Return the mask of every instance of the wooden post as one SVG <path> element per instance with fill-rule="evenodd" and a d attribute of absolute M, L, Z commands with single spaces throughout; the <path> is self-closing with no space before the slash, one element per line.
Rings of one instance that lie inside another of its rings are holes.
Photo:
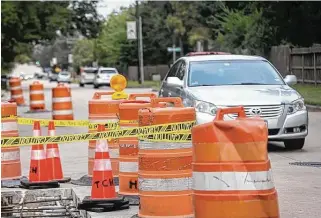
<path fill-rule="evenodd" d="M 314 81 L 316 87 L 317 85 L 317 77 L 316 62 L 316 53 L 314 53 L 313 56 L 314 62 L 313 60 L 314 66 Z"/>

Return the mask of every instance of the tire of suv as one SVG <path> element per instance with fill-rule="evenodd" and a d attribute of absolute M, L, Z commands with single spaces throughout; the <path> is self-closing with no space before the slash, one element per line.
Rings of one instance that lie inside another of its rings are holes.
<path fill-rule="evenodd" d="M 99 85 L 94 84 L 94 88 L 97 89 L 99 88 Z"/>
<path fill-rule="evenodd" d="M 80 83 L 79 85 L 80 87 L 84 87 L 84 84 Z"/>
<path fill-rule="evenodd" d="M 291 150 L 298 150 L 303 148 L 305 143 L 305 138 L 301 138 L 299 139 L 291 139 L 284 141 L 285 148 Z"/>

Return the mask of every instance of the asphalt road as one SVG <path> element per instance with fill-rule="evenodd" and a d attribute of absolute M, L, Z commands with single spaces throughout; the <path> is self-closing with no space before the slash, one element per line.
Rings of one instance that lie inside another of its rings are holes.
<path fill-rule="evenodd" d="M 269 156 L 271 160 L 275 185 L 278 191 L 280 211 L 282 218 L 321 218 L 321 168 L 306 166 L 301 166 L 289 165 L 293 162 L 321 162 L 321 112 L 309 112 L 309 132 L 304 149 L 295 151 L 289 151 L 285 150 L 282 143 L 269 144 Z M 60 144 L 60 152 L 65 176 L 77 179 L 87 174 L 87 150 L 88 142 L 76 143 Z M 89 86 L 81 88 L 76 84 L 71 84 L 74 114 L 75 119 L 88 119 L 88 102 L 96 91 L 111 90 L 104 87 L 96 90 Z M 29 163 L 30 159 L 30 147 L 21 147 L 21 154 L 23 171 L 23 175 L 28 176 Z M 51 113 L 41 113 L 35 114 L 25 113 L 30 109 L 27 107 L 19 107 L 18 112 L 20 116 L 36 118 L 51 118 Z M 46 109 L 51 110 L 51 88 L 56 86 L 56 83 L 49 83 L 44 81 L 45 87 Z M 63 134 L 82 133 L 88 130 L 85 128 L 58 127 L 57 134 Z M 32 126 L 19 126 L 20 136 L 32 136 Z M 140 92 L 151 92 L 151 89 L 127 89 L 127 93 Z M 25 99 L 28 103 L 28 85 L 31 81 L 23 83 Z M 43 135 L 47 135 L 47 130 L 43 128 Z"/>

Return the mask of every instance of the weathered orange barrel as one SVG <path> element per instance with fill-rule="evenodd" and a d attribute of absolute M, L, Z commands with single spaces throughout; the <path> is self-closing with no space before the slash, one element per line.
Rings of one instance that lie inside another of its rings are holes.
<path fill-rule="evenodd" d="M 20 147 L 9 147 L 7 148 L 1 148 L 1 179 L 3 180 L 16 179 L 21 177 L 21 170 L 20 151 Z M 17 103 L 1 102 L 1 137 L 18 137 L 19 135 L 18 130 L 17 117 Z"/>
<path fill-rule="evenodd" d="M 130 137 L 126 138 L 120 138 L 119 141 L 119 194 L 128 195 L 138 195 L 138 145 L 138 137 Z M 153 93 L 136 93 L 134 94 L 130 94 L 128 98 L 129 100 L 124 102 L 119 105 L 119 122 L 120 128 L 138 127 L 138 111 L 143 108 L 151 107 L 150 101 L 135 100 L 138 98 L 156 98 L 156 95 Z"/>
<path fill-rule="evenodd" d="M 138 180 L 138 185 L 140 201 L 139 216 L 140 217 L 194 217 L 192 198 L 192 145 L 190 141 L 181 142 L 170 140 L 173 136 L 175 137 L 180 134 L 167 133 L 149 137 L 144 137 L 140 138 L 138 156 L 139 161 Z M 181 122 L 194 121 L 196 117 L 194 108 L 190 107 L 184 107 L 180 98 L 158 98 L 150 100 L 152 108 L 139 110 L 139 125 L 142 126 L 156 125 Z M 155 104 L 161 102 L 165 102 L 174 103 L 174 107 L 166 108 L 154 108 Z"/>
<path fill-rule="evenodd" d="M 110 92 L 96 92 L 91 100 L 90 100 L 88 105 L 89 109 L 89 122 L 94 124 L 97 123 L 118 123 L 119 121 L 118 115 L 119 111 L 119 104 L 126 100 L 115 100 L 104 98 L 102 96 L 111 96 L 115 93 L 112 91 Z M 119 171 L 119 139 L 113 139 L 108 141 L 109 153 L 110 153 L 111 161 L 113 172 L 113 177 L 118 177 Z M 96 144 L 96 140 L 90 140 L 88 150 L 88 176 L 92 176 L 94 161 L 94 157 Z M 98 130 L 90 130 L 89 128 L 89 132 L 95 132 Z M 111 129 L 106 128 L 107 131 Z"/>
<path fill-rule="evenodd" d="M 248 118 L 246 116 L 243 107 L 234 107 L 236 108 L 218 109 L 215 121 L 195 126 L 192 129 L 193 157 L 193 199 L 195 211 L 195 217 L 204 218 L 242 218 L 246 217 L 257 218 L 279 218 L 279 211 L 277 193 L 274 186 L 272 177 L 271 166 L 267 152 L 268 130 L 264 121 L 260 117 Z M 238 114 L 238 118 L 234 120 L 223 121 L 224 114 Z"/>
<path fill-rule="evenodd" d="M 56 87 L 52 89 L 52 119 L 55 120 L 72 120 L 74 119 L 73 112 L 73 107 L 71 94 L 71 90 L 70 88 L 65 86 L 63 83 L 59 83 Z"/>
<path fill-rule="evenodd" d="M 44 88 L 45 87 L 38 81 L 36 81 L 29 85 L 30 103 L 30 111 L 44 110 L 45 108 Z"/>
<path fill-rule="evenodd" d="M 22 88 L 21 83 L 21 79 L 17 77 L 12 77 L 9 81 L 10 91 L 11 95 L 11 99 L 16 102 L 18 106 L 23 105 L 25 104 L 25 100 L 24 100 Z"/>

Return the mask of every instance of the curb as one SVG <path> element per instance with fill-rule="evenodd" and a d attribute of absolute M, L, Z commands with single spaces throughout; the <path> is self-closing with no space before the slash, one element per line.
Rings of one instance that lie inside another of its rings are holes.
<path fill-rule="evenodd" d="M 321 106 L 311 105 L 306 105 L 307 110 L 311 112 L 321 112 Z"/>

